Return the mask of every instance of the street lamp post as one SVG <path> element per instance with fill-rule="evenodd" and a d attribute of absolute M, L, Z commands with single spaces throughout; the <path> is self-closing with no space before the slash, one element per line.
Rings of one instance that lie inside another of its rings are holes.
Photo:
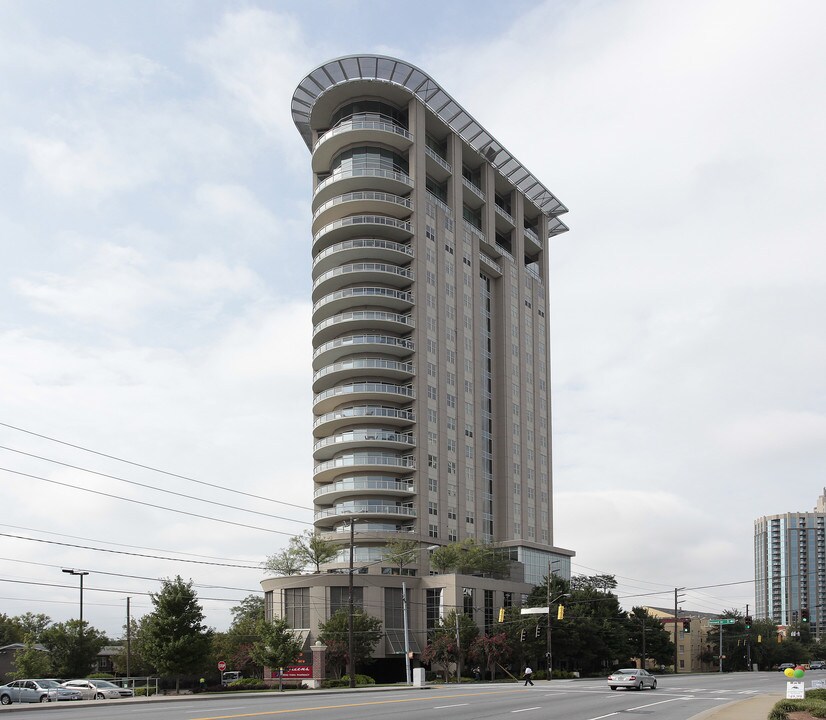
<path fill-rule="evenodd" d="M 351 517 L 350 522 L 349 566 L 348 591 L 348 665 L 349 687 L 354 689 L 356 685 L 354 655 L 354 642 L 353 625 L 354 603 L 353 575 L 354 567 L 354 525 L 355 519 Z"/>
<path fill-rule="evenodd" d="M 548 671 L 548 680 L 552 681 L 552 641 L 551 618 L 551 608 L 553 603 L 556 602 L 564 597 L 568 597 L 570 593 L 562 593 L 552 600 L 550 598 L 550 577 L 549 575 L 548 590 L 547 626 L 547 649 Z"/>
<path fill-rule="evenodd" d="M 89 572 L 80 570 L 63 568 L 62 572 L 75 576 L 79 576 L 80 582 L 80 623 L 81 635 L 83 631 L 83 577 L 89 574 Z"/>

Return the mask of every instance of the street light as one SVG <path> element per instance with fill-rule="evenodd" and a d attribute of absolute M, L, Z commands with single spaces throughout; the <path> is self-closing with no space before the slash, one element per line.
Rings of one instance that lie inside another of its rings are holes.
<path fill-rule="evenodd" d="M 409 628 L 408 605 L 406 583 L 402 581 L 404 637 L 404 645 L 406 669 L 406 683 L 412 686 L 412 675 L 410 657 L 411 653 L 409 639 Z M 439 545 L 431 545 L 426 548 L 426 551 L 431 551 L 439 548 Z"/>
<path fill-rule="evenodd" d="M 63 568 L 62 572 L 75 576 L 79 576 L 80 580 L 80 623 L 81 635 L 83 631 L 83 577 L 89 574 L 89 572 L 80 570 Z"/>

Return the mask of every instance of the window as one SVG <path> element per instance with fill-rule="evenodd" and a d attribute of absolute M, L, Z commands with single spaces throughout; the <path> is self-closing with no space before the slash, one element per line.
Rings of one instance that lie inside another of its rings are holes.
<path fill-rule="evenodd" d="M 338 610 L 348 610 L 349 606 L 349 587 L 336 587 L 334 586 L 330 588 L 330 616 L 334 615 Z M 353 587 L 353 601 L 354 607 L 363 608 L 363 587 Z"/>
<path fill-rule="evenodd" d="M 428 529 L 428 533 L 429 537 L 434 538 L 438 538 L 438 525 L 434 524 L 429 524 Z"/>
<path fill-rule="evenodd" d="M 442 606 L 443 588 L 428 588 L 426 591 L 426 624 L 428 632 L 434 630 L 438 627 L 442 612 Z"/>
<path fill-rule="evenodd" d="M 435 364 L 427 361 L 427 375 L 430 377 L 437 377 L 437 369 Z"/>
<path fill-rule="evenodd" d="M 473 617 L 475 604 L 474 600 L 475 592 L 474 588 L 462 588 L 463 606 L 463 614 Z"/>
<path fill-rule="evenodd" d="M 283 590 L 284 616 L 291 628 L 298 629 L 310 628 L 309 612 L 310 608 L 309 601 L 309 587 L 303 588 L 289 588 Z"/>
<path fill-rule="evenodd" d="M 456 396 L 449 393 L 447 395 L 447 407 L 450 408 L 456 408 L 456 404 L 457 400 Z"/>
<path fill-rule="evenodd" d="M 437 516 L 438 514 L 438 507 L 437 503 L 433 502 L 429 502 L 428 505 L 428 514 L 433 516 Z"/>
<path fill-rule="evenodd" d="M 473 437 L 473 426 L 470 424 L 465 424 L 465 436 L 471 438 Z"/>
<path fill-rule="evenodd" d="M 437 391 L 436 386 L 428 385 L 427 390 L 427 395 L 428 399 L 436 401 L 437 397 Z"/>
<path fill-rule="evenodd" d="M 402 629 L 405 627 L 404 622 L 404 605 L 401 588 L 385 588 L 385 610 L 384 627 L 390 629 Z"/>
<path fill-rule="evenodd" d="M 433 478 L 428 478 L 428 486 L 430 491 L 436 493 L 434 492 L 438 492 L 438 483 L 437 479 Z"/>

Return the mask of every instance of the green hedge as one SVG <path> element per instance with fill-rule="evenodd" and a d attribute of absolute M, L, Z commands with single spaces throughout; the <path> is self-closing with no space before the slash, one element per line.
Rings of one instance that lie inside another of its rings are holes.
<path fill-rule="evenodd" d="M 269 688 L 261 679 L 255 678 L 242 678 L 231 682 L 226 686 L 230 689 L 237 690 L 252 690 L 250 689 L 261 690 Z"/>
<path fill-rule="evenodd" d="M 367 685 L 375 685 L 375 681 L 372 677 L 360 674 L 356 674 L 355 679 L 356 686 Z M 344 675 L 341 679 L 349 687 L 349 675 Z"/>
<path fill-rule="evenodd" d="M 788 714 L 793 712 L 806 711 L 816 718 L 826 718 L 826 699 L 822 699 L 823 695 L 816 697 L 809 697 L 810 693 L 818 691 L 809 691 L 806 698 L 801 700 L 793 700 L 785 699 L 777 702 L 768 716 L 768 720 L 788 720 Z M 819 692 L 826 694 L 826 691 Z"/>

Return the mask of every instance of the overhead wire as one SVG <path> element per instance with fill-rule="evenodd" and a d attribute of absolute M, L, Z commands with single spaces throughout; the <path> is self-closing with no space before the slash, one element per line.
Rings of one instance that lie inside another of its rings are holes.
<path fill-rule="evenodd" d="M 204 486 L 213 488 L 256 499 L 292 507 L 299 509 L 312 511 L 312 508 L 295 504 L 242 491 L 235 488 L 230 488 L 200 480 L 195 478 L 161 469 L 102 452 L 19 427 L 5 422 L 0 422 L 0 426 L 76 449 L 102 457 L 172 477 L 178 478 Z"/>

